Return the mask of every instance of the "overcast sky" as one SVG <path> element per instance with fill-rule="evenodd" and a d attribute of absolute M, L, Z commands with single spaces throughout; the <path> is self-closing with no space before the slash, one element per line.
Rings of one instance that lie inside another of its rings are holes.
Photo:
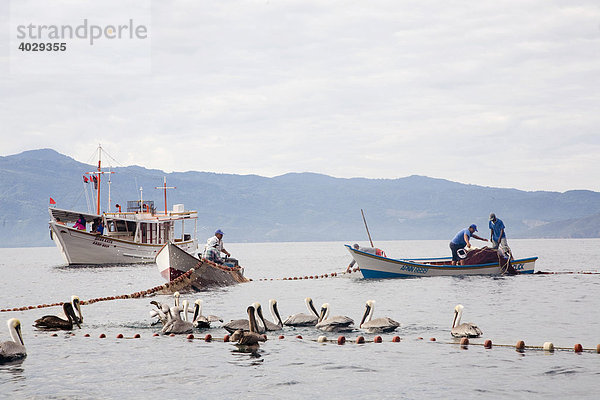
<path fill-rule="evenodd" d="M 472 184 L 533 190 L 600 189 L 600 2 L 591 1 L 442 1 L 432 0 L 398 1 L 259 1 L 152 1 L 149 35 L 151 53 L 140 73 L 113 73 L 23 74 L 10 68 L 9 40 L 3 35 L 0 87 L 0 156 L 49 147 L 86 163 L 99 143 L 123 166 L 134 164 L 169 172 L 193 170 L 269 176 L 308 171 L 342 177 L 395 178 L 418 174 Z M 43 10 L 46 24 L 65 14 L 71 2 Z M 7 2 L 0 6 L 3 26 L 7 27 L 11 19 Z M 116 8 L 115 21 L 128 17 Z M 129 61 L 120 55 L 114 65 Z"/>

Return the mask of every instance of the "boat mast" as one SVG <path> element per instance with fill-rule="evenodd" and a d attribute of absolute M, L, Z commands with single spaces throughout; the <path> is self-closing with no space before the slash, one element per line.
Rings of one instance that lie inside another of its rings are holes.
<path fill-rule="evenodd" d="M 176 189 L 176 187 L 167 187 L 166 184 L 166 176 L 164 176 L 164 182 L 162 187 L 155 187 L 155 189 L 163 189 L 164 193 L 164 199 L 165 213 L 165 217 L 167 214 L 167 189 Z"/>
<path fill-rule="evenodd" d="M 101 171 L 101 153 L 102 149 L 100 144 L 99 143 L 98 152 L 98 159 L 97 188 L 97 215 L 100 215 L 100 191 Z"/>

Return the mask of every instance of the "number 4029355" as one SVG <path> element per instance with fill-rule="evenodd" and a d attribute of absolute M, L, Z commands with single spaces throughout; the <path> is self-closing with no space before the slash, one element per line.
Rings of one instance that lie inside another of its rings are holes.
<path fill-rule="evenodd" d="M 38 42 L 31 43 L 25 42 L 21 42 L 18 49 L 22 51 L 33 51 L 37 52 L 50 51 L 66 51 L 66 43 L 36 43 Z"/>

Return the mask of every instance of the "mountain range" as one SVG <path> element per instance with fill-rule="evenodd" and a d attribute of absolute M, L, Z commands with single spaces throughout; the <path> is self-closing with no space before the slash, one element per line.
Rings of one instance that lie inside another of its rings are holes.
<path fill-rule="evenodd" d="M 488 214 L 493 211 L 504 221 L 508 238 L 541 238 L 600 237 L 600 193 L 586 190 L 576 190 L 564 192 L 526 191 L 464 184 L 416 175 L 395 179 L 338 178 L 312 173 L 290 173 L 270 178 L 254 175 L 242 175 L 192 171 L 167 173 L 138 166 L 112 167 L 110 191 L 112 211 L 116 203 L 125 204 L 127 200 L 139 200 L 141 187 L 144 200 L 153 200 L 158 211 L 164 208 L 163 192 L 154 188 L 162 185 L 165 176 L 168 184 L 177 188 L 168 192 L 169 209 L 174 204 L 184 204 L 186 209 L 199 210 L 198 236 L 201 243 L 218 228 L 224 230 L 226 242 L 321 241 L 368 241 L 360 209 L 364 211 L 373 240 L 418 239 L 451 239 L 457 231 L 473 223 L 478 224 L 480 236 L 489 237 Z M 50 246 L 47 208 L 51 197 L 59 208 L 86 211 L 94 210 L 89 183 L 83 183 L 83 173 L 96 170 L 96 166 L 82 163 L 50 149 L 38 149 L 0 158 L 0 247 Z M 108 191 L 105 185 L 108 175 L 103 175 L 101 203 L 104 212 L 108 207 Z"/>

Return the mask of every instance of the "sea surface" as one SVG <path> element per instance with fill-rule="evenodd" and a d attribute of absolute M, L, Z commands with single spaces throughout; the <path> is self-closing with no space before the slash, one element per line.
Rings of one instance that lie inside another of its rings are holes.
<path fill-rule="evenodd" d="M 83 306 L 84 324 L 71 332 L 41 332 L 32 326 L 35 319 L 48 314 L 61 314 L 59 307 L 0 313 L 0 342 L 9 339 L 5 321 L 12 317 L 21 319 L 28 356 L 22 362 L 0 365 L 0 399 L 190 399 L 285 398 L 289 399 L 488 398 L 600 398 L 600 355 L 594 352 L 600 341 L 600 274 L 569 274 L 487 277 L 442 277 L 364 281 L 358 272 L 322 279 L 282 280 L 277 278 L 342 273 L 351 259 L 342 242 L 313 243 L 225 243 L 228 250 L 239 259 L 252 283 L 181 295 L 192 303 L 198 298 L 204 299 L 204 314 L 215 314 L 227 320 L 244 318 L 247 305 L 259 301 L 268 317 L 268 299 L 277 299 L 282 317 L 306 311 L 303 298 L 312 296 L 317 307 L 328 301 L 333 315 L 348 315 L 359 324 L 366 300 L 376 299 L 375 317 L 388 316 L 402 323 L 396 332 L 382 335 L 383 343 L 372 343 L 375 335 L 358 332 L 345 333 L 347 344 L 337 345 L 337 333 L 321 333 L 312 328 L 288 329 L 271 334 L 256 353 L 244 353 L 231 343 L 203 341 L 207 333 L 221 340 L 227 332 L 217 324 L 211 329 L 194 332 L 195 339 L 187 340 L 186 335 L 154 337 L 161 327 L 152 325 L 150 300 L 173 303 L 172 296 L 105 301 Z M 66 267 L 57 248 L 0 248 L 0 309 L 68 301 L 74 293 L 83 300 L 138 292 L 164 283 L 154 264 L 99 267 Z M 600 271 L 600 239 L 538 240 L 509 240 L 515 257 L 539 256 L 535 270 L 555 272 Z M 448 241 L 392 241 L 375 243 L 393 258 L 449 256 Z M 463 322 L 475 322 L 485 335 L 464 349 L 450 335 L 454 306 L 464 304 Z M 528 346 L 541 346 L 546 340 L 566 349 L 551 353 L 533 349 L 517 352 L 514 345 L 521 339 Z M 594 351 L 572 352 L 576 343 Z M 480 345 L 488 338 L 495 344 L 490 350 Z M 332 342 L 317 343 L 319 335 L 326 335 Z M 366 338 L 366 344 L 354 343 L 359 334 Z M 401 343 L 391 342 L 394 335 L 401 336 Z"/>

